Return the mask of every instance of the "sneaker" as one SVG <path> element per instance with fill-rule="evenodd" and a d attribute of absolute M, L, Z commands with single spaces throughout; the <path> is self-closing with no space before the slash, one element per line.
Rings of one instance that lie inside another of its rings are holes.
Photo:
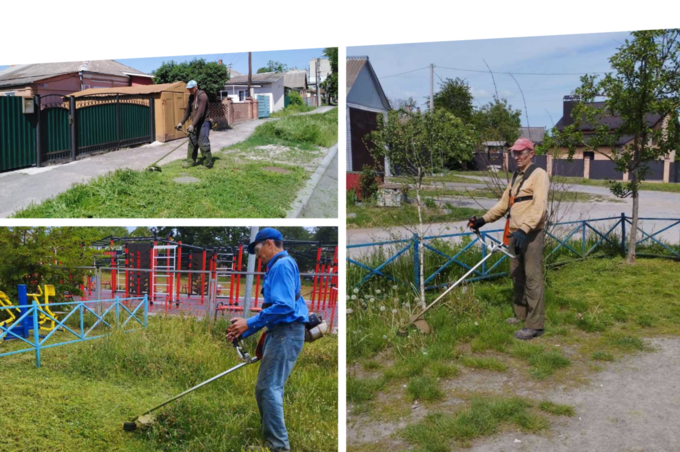
<path fill-rule="evenodd" d="M 519 319 L 515 317 L 511 317 L 511 318 L 506 319 L 506 324 L 508 324 L 513 325 L 522 323 L 523 322 Z"/>
<path fill-rule="evenodd" d="M 538 337 L 544 334 L 544 329 L 533 329 L 525 328 L 520 330 L 515 333 L 514 337 L 521 340 L 530 340 L 534 338 Z"/>

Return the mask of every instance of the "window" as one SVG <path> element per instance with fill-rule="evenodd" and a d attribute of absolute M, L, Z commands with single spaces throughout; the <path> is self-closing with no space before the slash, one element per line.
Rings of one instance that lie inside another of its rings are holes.
<path fill-rule="evenodd" d="M 246 99 L 246 91 L 244 90 L 240 90 L 239 93 L 239 101 L 242 102 Z"/>
<path fill-rule="evenodd" d="M 16 92 L 6 92 L 5 91 L 4 96 L 13 97 L 16 95 Z"/>
<path fill-rule="evenodd" d="M 584 159 L 594 160 L 594 152 L 592 151 L 587 151 L 583 153 L 584 155 Z"/>

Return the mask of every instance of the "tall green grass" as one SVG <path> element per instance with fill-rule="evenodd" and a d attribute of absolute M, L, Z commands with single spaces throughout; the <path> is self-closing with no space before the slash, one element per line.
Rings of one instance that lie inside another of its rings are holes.
<path fill-rule="evenodd" d="M 330 147 L 338 141 L 338 109 L 334 108 L 327 113 L 285 117 L 277 121 L 270 121 L 257 127 L 252 137 L 255 140 L 263 138 L 276 144 L 289 145 L 309 144 L 324 147 Z M 243 144 L 247 145 L 247 141 Z"/>

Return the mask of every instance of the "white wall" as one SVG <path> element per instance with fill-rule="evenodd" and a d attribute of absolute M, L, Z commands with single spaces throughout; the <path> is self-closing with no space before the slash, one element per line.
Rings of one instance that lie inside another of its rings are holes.
<path fill-rule="evenodd" d="M 270 113 L 278 111 L 284 109 L 284 77 L 282 77 L 274 83 L 265 85 L 261 87 L 254 88 L 254 92 L 255 96 L 260 95 L 269 95 L 270 99 Z"/>

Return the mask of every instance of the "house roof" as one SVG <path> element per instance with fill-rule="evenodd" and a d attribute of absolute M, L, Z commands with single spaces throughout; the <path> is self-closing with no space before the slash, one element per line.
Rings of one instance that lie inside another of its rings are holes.
<path fill-rule="evenodd" d="M 233 69 L 227 69 L 228 75 L 229 73 L 230 78 L 238 76 L 242 76 L 243 74 L 238 71 L 237 71 Z"/>
<path fill-rule="evenodd" d="M 351 56 L 346 58 L 346 96 L 349 96 L 350 92 L 356 81 L 358 76 L 363 68 L 366 67 L 375 85 L 377 91 L 387 109 L 391 109 L 390 103 L 374 70 L 369 60 L 369 56 Z"/>
<path fill-rule="evenodd" d="M 111 94 L 153 94 L 163 92 L 167 92 L 186 93 L 186 82 L 174 82 L 176 83 L 146 85 L 126 87 L 94 88 L 88 89 L 70 94 L 70 96 L 79 97 L 90 95 Z"/>
<path fill-rule="evenodd" d="M 128 77 L 133 75 L 145 77 L 153 77 L 136 69 L 113 60 L 95 60 L 93 61 L 80 61 L 57 63 L 28 64 L 16 65 L 0 71 L 0 87 L 7 87 L 24 85 L 33 83 L 44 79 L 67 74 L 83 72 L 117 76 Z"/>
<path fill-rule="evenodd" d="M 347 94 L 350 91 L 361 69 L 365 66 L 368 61 L 368 56 L 364 57 L 347 57 L 346 62 L 346 84 Z"/>
<path fill-rule="evenodd" d="M 520 127 L 520 138 L 526 138 L 530 139 L 533 143 L 542 143 L 544 139 L 545 135 L 545 127 Z"/>
<path fill-rule="evenodd" d="M 307 87 L 307 72 L 304 70 L 293 70 L 285 73 L 284 80 L 284 86 L 288 88 L 303 88 Z"/>
<path fill-rule="evenodd" d="M 252 73 L 252 83 L 257 84 L 270 84 L 276 82 L 285 76 L 285 73 L 268 72 L 266 73 Z M 230 78 L 226 83 L 226 85 L 247 85 L 248 81 L 248 74 L 244 75 L 241 75 Z"/>
<path fill-rule="evenodd" d="M 608 113 L 599 118 L 598 124 L 594 125 L 587 122 L 582 123 L 579 128 L 580 131 L 594 131 L 596 127 L 603 125 L 609 126 L 610 130 L 618 129 L 624 123 L 621 117 L 615 114 Z M 569 125 L 574 123 L 573 119 L 570 114 L 564 114 L 556 125 L 558 130 L 562 130 Z M 645 115 L 645 121 L 649 127 L 656 125 L 662 119 L 662 115 L 651 113 Z M 605 107 L 605 102 L 593 102 L 587 104 L 593 108 L 604 109 Z M 577 102 L 571 101 L 575 104 Z"/>

